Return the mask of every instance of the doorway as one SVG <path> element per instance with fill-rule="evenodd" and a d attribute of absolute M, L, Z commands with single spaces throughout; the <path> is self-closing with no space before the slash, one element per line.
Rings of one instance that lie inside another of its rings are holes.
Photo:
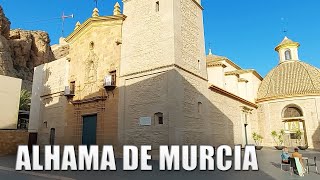
<path fill-rule="evenodd" d="M 55 143 L 55 128 L 51 128 L 50 131 L 50 139 L 49 142 L 50 140 L 50 145 L 54 145 Z"/>
<path fill-rule="evenodd" d="M 284 124 L 284 130 L 285 134 L 284 139 L 284 145 L 290 147 L 294 147 L 308 145 L 306 133 L 306 128 L 302 109 L 299 106 L 292 104 L 284 108 L 282 115 L 282 120 Z"/>
<path fill-rule="evenodd" d="M 97 120 L 97 116 L 96 114 L 94 115 L 83 116 L 83 122 L 82 139 L 82 144 L 85 145 L 95 145 L 96 143 L 96 136 Z"/>

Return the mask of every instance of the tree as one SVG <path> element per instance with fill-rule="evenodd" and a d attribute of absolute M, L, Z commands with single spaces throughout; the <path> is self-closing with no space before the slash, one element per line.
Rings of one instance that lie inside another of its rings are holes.
<path fill-rule="evenodd" d="M 260 146 L 262 142 L 263 138 L 259 133 L 258 135 L 255 131 L 252 135 L 253 139 L 258 147 L 259 146 Z"/>
<path fill-rule="evenodd" d="M 30 110 L 31 96 L 31 92 L 27 91 L 29 90 L 22 89 L 20 95 L 20 101 L 19 110 L 31 111 Z"/>
<path fill-rule="evenodd" d="M 280 133 L 275 132 L 277 131 L 273 131 L 271 132 L 271 136 L 272 136 L 274 140 L 277 145 L 278 146 L 282 146 L 284 141 L 284 137 L 285 133 L 283 129 L 278 132 Z"/>

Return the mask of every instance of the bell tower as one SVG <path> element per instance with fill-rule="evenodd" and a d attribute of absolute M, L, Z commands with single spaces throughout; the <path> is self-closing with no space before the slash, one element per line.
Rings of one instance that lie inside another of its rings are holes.
<path fill-rule="evenodd" d="M 184 133 L 184 121 L 193 117 L 199 118 L 198 113 L 201 105 L 206 106 L 205 101 L 200 100 L 208 90 L 207 71 L 205 57 L 203 18 L 201 0 L 123 0 L 124 6 L 123 13 L 127 19 L 123 22 L 120 73 L 120 100 L 119 113 L 120 141 L 126 144 L 141 144 L 153 142 L 154 148 L 161 144 L 178 144 L 183 141 Z"/>
<path fill-rule="evenodd" d="M 203 21 L 202 12 L 203 8 L 200 0 L 123 0 L 124 6 L 123 14 L 128 18 L 124 21 L 123 28 L 121 68 L 121 75 L 131 74 L 156 68 L 160 68 L 166 66 L 175 65 L 183 68 L 206 79 L 206 71 L 204 39 Z"/>
<path fill-rule="evenodd" d="M 295 42 L 293 41 L 287 37 L 286 36 L 283 40 L 275 49 L 279 54 L 279 63 L 285 62 L 288 61 L 297 61 L 299 60 L 298 53 L 298 49 L 300 45 L 298 42 Z"/>

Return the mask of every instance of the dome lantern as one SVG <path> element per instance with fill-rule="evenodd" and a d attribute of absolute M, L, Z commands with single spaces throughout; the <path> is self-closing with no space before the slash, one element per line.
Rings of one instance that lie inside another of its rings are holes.
<path fill-rule="evenodd" d="M 285 62 L 288 61 L 297 61 L 299 60 L 298 53 L 298 49 L 300 45 L 298 42 L 295 42 L 290 39 L 287 37 L 286 36 L 283 40 L 275 49 L 279 54 L 279 63 Z"/>

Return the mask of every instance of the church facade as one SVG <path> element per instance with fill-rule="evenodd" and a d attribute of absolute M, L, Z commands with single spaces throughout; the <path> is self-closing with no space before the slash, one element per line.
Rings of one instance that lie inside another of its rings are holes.
<path fill-rule="evenodd" d="M 272 95 L 278 91 L 276 87 L 279 76 L 273 73 L 264 79 L 253 69 L 243 69 L 227 58 L 210 54 L 205 56 L 203 21 L 201 0 L 161 0 L 123 0 L 123 14 L 118 3 L 114 7 L 114 13 L 110 16 L 99 15 L 99 10 L 95 8 L 91 17 L 82 23 L 78 22 L 73 32 L 54 48 L 68 47 L 69 51 L 53 62 L 36 67 L 34 75 L 29 131 L 38 133 L 38 145 L 53 144 L 71 144 L 75 145 L 86 144 L 112 144 L 120 152 L 123 145 L 152 145 L 155 152 L 160 145 L 207 144 L 215 146 L 223 144 L 253 144 L 252 133 L 256 132 L 264 136 L 264 145 L 272 146 L 271 130 L 276 130 L 287 127 L 286 132 L 289 136 L 288 142 L 293 143 L 290 139 L 290 126 L 299 124 L 309 147 L 319 149 L 319 127 L 318 110 L 313 102 L 317 102 L 317 92 L 313 88 L 308 100 L 295 101 L 304 95 L 285 97 L 286 89 L 282 94 Z M 298 60 L 296 50 L 290 40 L 291 46 L 284 43 L 277 48 L 281 59 L 283 54 L 289 54 L 282 48 L 289 49 L 291 58 L 284 58 L 283 63 L 298 63 L 302 73 L 309 73 L 302 70 L 306 65 Z M 304 83 L 312 84 L 317 81 L 312 78 L 304 82 L 291 85 L 293 89 L 300 89 L 295 87 Z M 295 114 L 293 107 L 302 114 L 287 118 L 281 114 Z M 280 74 L 295 67 L 279 68 Z M 273 108 L 281 109 L 279 116 L 275 114 Z M 313 73 L 317 73 L 318 69 L 310 66 Z M 299 82 L 299 78 L 291 81 Z"/>

